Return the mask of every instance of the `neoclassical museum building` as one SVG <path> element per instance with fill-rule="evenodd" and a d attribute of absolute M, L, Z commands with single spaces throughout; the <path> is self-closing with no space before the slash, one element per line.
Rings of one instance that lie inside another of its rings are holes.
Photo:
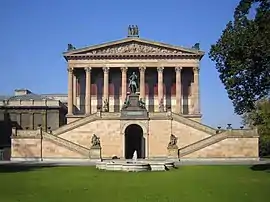
<path fill-rule="evenodd" d="M 137 27 L 130 27 L 127 38 L 110 42 L 81 48 L 76 48 L 69 43 L 67 51 L 63 55 L 67 65 L 68 77 L 67 95 L 61 97 L 54 95 L 40 95 L 49 100 L 46 104 L 57 100 L 57 105 L 67 109 L 63 121 L 63 116 L 59 116 L 58 125 L 52 128 L 41 124 L 26 130 L 12 125 L 11 148 L 11 159 L 110 159 L 114 158 L 129 159 L 136 150 L 139 158 L 206 159 L 217 159 L 240 158 L 245 159 L 258 158 L 258 136 L 256 130 L 229 128 L 225 129 L 209 127 L 201 123 L 200 94 L 199 76 L 201 67 L 200 62 L 204 55 L 197 42 L 191 49 L 140 38 Z M 29 105 L 30 108 L 39 105 L 32 100 L 21 102 L 17 105 Z M 47 104 L 45 109 L 49 110 L 53 105 Z M 45 123 L 49 122 L 49 118 L 45 118 Z"/>

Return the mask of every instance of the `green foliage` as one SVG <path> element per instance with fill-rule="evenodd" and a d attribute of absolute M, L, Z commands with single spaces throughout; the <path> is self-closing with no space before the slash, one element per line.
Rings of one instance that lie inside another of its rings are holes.
<path fill-rule="evenodd" d="M 263 99 L 255 103 L 255 109 L 250 112 L 245 114 L 243 117 L 243 123 L 248 126 L 251 127 L 257 127 L 260 138 L 260 156 L 263 156 L 270 155 L 270 99 Z"/>
<path fill-rule="evenodd" d="M 216 68 L 220 74 L 220 78 L 226 89 L 229 97 L 232 100 L 236 113 L 240 115 L 252 111 L 255 107 L 255 102 L 268 95 L 269 95 L 270 85 L 270 0 L 241 0 L 234 13 L 234 21 L 230 21 L 227 25 L 220 38 L 215 45 L 212 45 L 208 56 L 216 63 Z M 254 3 L 258 3 L 258 5 L 254 19 L 249 19 L 248 15 L 251 8 Z"/>

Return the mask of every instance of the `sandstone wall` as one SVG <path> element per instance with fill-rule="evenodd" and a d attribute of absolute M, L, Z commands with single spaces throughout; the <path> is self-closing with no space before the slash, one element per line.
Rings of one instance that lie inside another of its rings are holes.
<path fill-rule="evenodd" d="M 105 157 L 111 157 L 115 155 L 119 157 L 123 157 L 123 135 L 120 134 L 120 120 L 98 120 L 79 127 L 77 128 L 60 135 L 63 138 L 88 148 L 91 146 L 91 139 L 93 134 L 96 134 L 99 138 L 100 136 L 102 151 L 102 156 Z"/>
<path fill-rule="evenodd" d="M 85 158 L 85 157 L 60 145 L 59 145 L 47 140 L 42 140 L 42 151 L 41 148 L 41 139 L 34 138 L 36 139 L 24 138 L 20 139 L 15 137 L 12 141 L 11 157 L 14 158 L 25 158 L 34 159 L 32 158 L 40 159 L 41 157 L 46 158 Z"/>
<path fill-rule="evenodd" d="M 151 120 L 149 124 L 149 155 L 153 157 L 166 156 L 167 154 L 167 148 L 170 138 L 171 133 L 178 137 L 178 147 L 180 148 L 188 145 L 203 139 L 210 136 L 209 134 L 204 132 L 185 125 L 181 123 L 175 121 L 165 120 Z"/>
<path fill-rule="evenodd" d="M 254 137 L 252 138 L 230 138 L 226 139 L 202 149 L 192 153 L 182 158 L 245 158 L 250 157 L 257 158 L 258 156 L 258 138 Z"/>
<path fill-rule="evenodd" d="M 13 138 L 11 144 L 11 157 L 14 158 L 40 158 L 42 154 L 41 153 L 40 143 L 41 143 L 40 139 L 35 138 L 29 139 L 31 138 L 23 138 L 21 139 L 17 138 Z"/>
<path fill-rule="evenodd" d="M 58 136 L 60 137 L 90 149 L 92 135 L 95 134 L 100 137 L 102 150 L 102 158 L 109 158 L 116 156 L 123 158 L 125 150 L 125 128 L 131 124 L 137 124 L 142 127 L 145 140 L 145 156 L 151 158 L 167 156 L 167 148 L 170 138 L 171 133 L 178 137 L 178 147 L 181 148 L 211 136 L 210 134 L 175 121 L 167 120 L 152 120 L 148 121 L 144 120 L 139 121 L 129 120 L 96 120 L 98 121 L 91 122 L 60 135 Z M 240 137 L 236 138 L 229 138 L 184 156 L 184 158 L 213 158 L 254 157 L 258 157 L 258 138 Z M 31 158 L 40 158 L 41 155 L 40 138 L 36 139 L 33 137 L 31 138 L 12 138 L 12 157 Z M 56 144 L 44 138 L 42 146 L 42 154 L 44 158 L 85 158 L 85 156 L 70 150 L 59 144 Z"/>

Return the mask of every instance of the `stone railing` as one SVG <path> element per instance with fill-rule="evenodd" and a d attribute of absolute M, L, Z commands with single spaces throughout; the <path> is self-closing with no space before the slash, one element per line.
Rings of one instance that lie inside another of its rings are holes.
<path fill-rule="evenodd" d="M 41 129 L 33 130 L 19 130 L 14 127 L 12 129 L 12 138 L 40 138 L 39 134 L 40 134 L 39 130 Z"/>
<path fill-rule="evenodd" d="M 173 120 L 174 120 L 189 126 L 202 131 L 212 135 L 216 135 L 218 132 L 219 131 L 213 128 L 198 122 L 184 117 L 180 115 L 178 115 L 174 113 L 172 113 L 172 116 Z"/>
<path fill-rule="evenodd" d="M 120 113 L 114 112 L 98 112 L 100 113 L 100 117 L 103 118 L 113 119 L 117 119 L 120 118 Z"/>
<path fill-rule="evenodd" d="M 53 135 L 46 132 L 42 131 L 42 135 L 44 139 L 54 142 L 54 143 L 64 147 L 72 151 L 82 154 L 84 156 L 88 157 L 89 155 L 89 149 L 80 145 L 65 139 L 58 136 Z"/>
<path fill-rule="evenodd" d="M 228 133 L 229 137 L 258 137 L 258 134 L 257 129 L 233 129 L 234 130 L 230 130 L 229 129 L 230 133 Z"/>
<path fill-rule="evenodd" d="M 72 122 L 57 129 L 51 132 L 55 135 L 59 135 L 63 133 L 81 126 L 94 121 L 102 119 L 119 119 L 120 117 L 120 113 L 101 112 L 100 112 L 99 110 L 99 112 L 89 115 L 85 117 Z"/>
<path fill-rule="evenodd" d="M 228 133 L 227 131 L 225 132 L 208 137 L 202 140 L 198 141 L 194 143 L 179 149 L 179 157 L 182 157 L 189 154 L 204 148 L 208 146 L 218 142 L 227 138 L 228 137 Z"/>
<path fill-rule="evenodd" d="M 101 119 L 101 117 L 96 113 L 94 114 L 92 114 L 84 118 L 79 119 L 70 123 L 59 128 L 51 132 L 55 135 L 59 135 L 65 132 L 73 129 L 88 123 L 96 120 Z"/>
<path fill-rule="evenodd" d="M 152 119 L 164 119 L 162 120 L 167 119 L 171 119 L 171 113 L 165 112 L 149 112 L 149 118 Z"/>

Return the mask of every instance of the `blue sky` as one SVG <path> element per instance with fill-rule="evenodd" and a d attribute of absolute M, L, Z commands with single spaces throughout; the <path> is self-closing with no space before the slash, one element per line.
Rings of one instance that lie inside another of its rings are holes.
<path fill-rule="evenodd" d="M 201 105 L 203 116 L 203 122 L 214 127 L 220 126 L 225 127 L 227 123 L 231 123 L 233 127 L 239 127 L 242 119 L 234 114 L 232 105 L 222 84 L 219 79 L 214 63 L 210 61 L 208 54 L 210 45 L 216 42 L 228 21 L 232 19 L 234 8 L 238 5 L 239 0 L 168 0 L 164 1 L 150 0 L 139 0 L 133 1 L 113 0 L 13 0 L 1 0 L 0 13 L 0 46 L 0 67 L 1 71 L 0 78 L 0 95 L 12 95 L 15 88 L 27 88 L 36 93 L 67 93 L 67 78 L 66 63 L 62 56 L 62 52 L 66 50 L 67 44 L 71 43 L 77 47 L 85 46 L 120 39 L 126 37 L 128 24 L 135 24 L 139 26 L 141 37 L 147 39 L 178 45 L 190 47 L 197 42 L 206 53 L 201 62 L 201 74 L 200 78 L 201 92 Z"/>

